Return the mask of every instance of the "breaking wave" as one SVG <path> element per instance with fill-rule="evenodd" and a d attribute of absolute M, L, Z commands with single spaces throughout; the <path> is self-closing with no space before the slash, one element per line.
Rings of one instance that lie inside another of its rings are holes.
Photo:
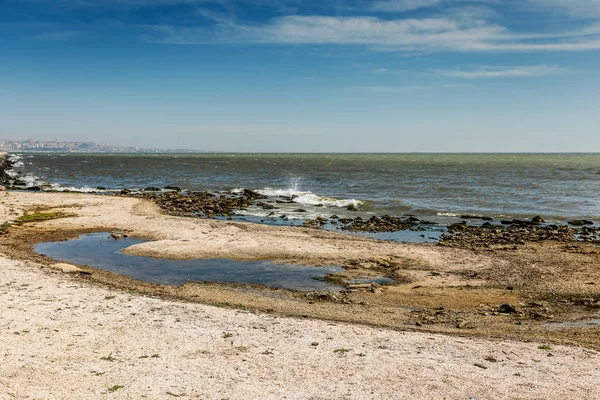
<path fill-rule="evenodd" d="M 319 195 L 309 191 L 302 191 L 295 187 L 283 189 L 275 189 L 266 187 L 266 188 L 254 190 L 258 193 L 265 196 L 275 198 L 286 198 L 291 200 L 292 202 L 305 205 L 318 206 L 345 207 L 352 206 L 357 207 L 363 204 L 363 201 L 355 199 L 338 199 L 326 196 Z M 245 189 L 233 189 L 231 193 L 241 193 Z"/>

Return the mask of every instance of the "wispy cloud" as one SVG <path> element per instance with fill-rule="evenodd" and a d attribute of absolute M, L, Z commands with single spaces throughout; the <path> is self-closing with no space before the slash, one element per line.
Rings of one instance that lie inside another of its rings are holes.
<path fill-rule="evenodd" d="M 314 16 L 286 16 L 272 19 L 260 26 L 239 24 L 229 20 L 219 22 L 215 35 L 220 41 L 239 42 L 323 45 L 327 44 L 346 45 L 363 45 L 387 51 L 579 51 L 600 49 L 600 30 L 597 25 L 583 27 L 575 31 L 540 33 L 514 34 L 502 25 L 490 23 L 477 19 L 460 19 L 448 17 L 396 19 L 382 19 L 370 16 L 348 17 Z M 205 43 L 210 40 L 205 29 L 182 27 L 161 26 L 156 28 L 165 35 L 157 40 L 166 43 Z"/>
<path fill-rule="evenodd" d="M 377 11 L 394 12 L 403 12 L 425 7 L 429 7 L 434 6 L 440 4 L 441 0 L 386 0 L 382 1 L 378 1 L 373 4 L 372 9 Z"/>
<path fill-rule="evenodd" d="M 394 69 L 384 68 L 374 68 L 369 71 L 375 74 L 390 75 L 398 75 L 403 73 L 407 71 Z"/>
<path fill-rule="evenodd" d="M 357 91 L 377 93 L 387 93 L 404 92 L 426 90 L 431 89 L 431 86 L 412 85 L 407 86 L 365 86 L 348 88 L 353 91 Z"/>
<path fill-rule="evenodd" d="M 529 77 L 544 76 L 564 71 L 564 69 L 556 66 L 537 65 L 535 66 L 498 67 L 490 66 L 481 66 L 466 70 L 461 69 L 453 70 L 438 70 L 434 73 L 441 76 L 473 79 L 490 78 L 517 77 Z"/>

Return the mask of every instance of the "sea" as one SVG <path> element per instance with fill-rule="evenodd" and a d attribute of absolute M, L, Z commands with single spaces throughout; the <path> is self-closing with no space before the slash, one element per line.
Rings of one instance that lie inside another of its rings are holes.
<path fill-rule="evenodd" d="M 277 216 L 268 215 L 273 211 L 255 207 L 235 212 L 234 219 L 281 225 L 293 225 L 318 216 L 361 217 L 388 215 L 400 217 L 411 215 L 443 226 L 461 220 L 464 215 L 492 217 L 496 220 L 530 218 L 539 215 L 549 222 L 563 223 L 573 219 L 600 221 L 600 154 L 305 154 L 229 154 L 221 153 L 179 154 L 51 154 L 24 153 L 11 155 L 16 163 L 12 174 L 25 181 L 28 186 L 51 185 L 52 190 L 71 190 L 109 194 L 125 188 L 142 191 L 147 187 L 177 186 L 185 190 L 211 192 L 217 194 L 235 194 L 246 188 L 259 192 L 273 201 L 282 198 L 292 198 L 292 204 L 278 204 Z M 355 206 L 359 211 L 349 211 L 347 206 Z"/>

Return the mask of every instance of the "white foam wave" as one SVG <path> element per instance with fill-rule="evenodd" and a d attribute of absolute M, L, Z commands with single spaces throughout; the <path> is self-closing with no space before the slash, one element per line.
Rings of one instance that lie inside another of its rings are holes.
<path fill-rule="evenodd" d="M 435 215 L 439 216 L 452 217 L 458 217 L 462 215 L 462 214 L 453 213 L 449 212 L 439 212 Z"/>
<path fill-rule="evenodd" d="M 294 187 L 292 188 L 281 189 L 265 188 L 256 190 L 256 192 L 269 197 L 284 197 L 291 198 L 293 202 L 300 204 L 316 206 L 322 205 L 323 206 L 346 207 L 351 205 L 357 207 L 363 204 L 362 201 L 355 199 L 339 199 L 318 195 L 309 191 L 301 191 Z"/>
<path fill-rule="evenodd" d="M 87 187 L 88 186 L 80 187 L 74 187 L 72 186 L 64 187 L 57 184 L 51 184 L 51 190 L 60 191 L 58 192 L 67 191 L 85 193 L 100 192 L 104 192 L 104 190 L 98 190 L 97 188 Z"/>

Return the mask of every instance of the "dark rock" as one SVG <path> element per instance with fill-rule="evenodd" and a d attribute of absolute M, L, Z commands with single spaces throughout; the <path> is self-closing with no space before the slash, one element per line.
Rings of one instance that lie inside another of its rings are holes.
<path fill-rule="evenodd" d="M 96 189 L 99 190 L 106 190 L 106 188 L 102 186 L 97 186 Z"/>
<path fill-rule="evenodd" d="M 176 186 L 172 186 L 168 185 L 170 186 L 165 186 L 164 189 L 168 190 L 172 190 L 178 192 L 182 191 L 181 190 L 181 188 Z"/>
<path fill-rule="evenodd" d="M 530 221 L 534 224 L 541 224 L 545 223 L 545 220 L 540 216 L 536 216 Z"/>
<path fill-rule="evenodd" d="M 161 191 L 161 189 L 157 187 L 153 187 L 149 186 L 151 187 L 147 187 L 143 190 L 145 191 L 149 191 L 156 192 Z"/>
<path fill-rule="evenodd" d="M 245 196 L 250 199 L 263 199 L 267 197 L 255 191 L 253 191 L 249 189 L 244 189 L 243 194 Z"/>
<path fill-rule="evenodd" d="M 303 209 L 297 209 L 295 210 L 294 211 L 294 212 L 301 213 L 306 213 L 307 211 Z"/>
<path fill-rule="evenodd" d="M 358 211 L 358 208 L 357 207 L 353 205 L 349 205 L 348 207 L 347 205 L 347 210 L 350 211 Z"/>
<path fill-rule="evenodd" d="M 509 304 L 503 304 L 498 308 L 498 312 L 501 313 L 516 313 L 516 309 L 513 305 Z"/>

